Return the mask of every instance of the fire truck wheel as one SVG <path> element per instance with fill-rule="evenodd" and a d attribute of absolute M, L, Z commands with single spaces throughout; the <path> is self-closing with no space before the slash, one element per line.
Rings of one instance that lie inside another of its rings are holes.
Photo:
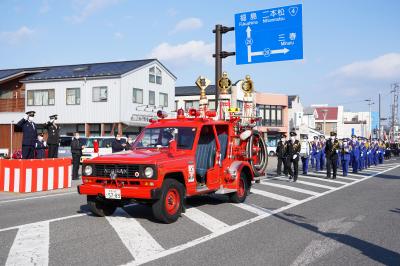
<path fill-rule="evenodd" d="M 249 188 L 248 187 L 247 178 L 246 174 L 242 171 L 240 175 L 239 186 L 237 192 L 232 193 L 230 196 L 230 201 L 234 203 L 243 203 L 245 200 L 248 193 Z"/>
<path fill-rule="evenodd" d="M 101 217 L 108 216 L 112 215 L 115 211 L 117 207 L 116 205 L 105 201 L 103 201 L 96 199 L 96 196 L 88 196 L 87 199 L 87 201 L 89 208 L 93 214 L 94 214 Z"/>
<path fill-rule="evenodd" d="M 161 191 L 161 195 L 160 199 L 153 203 L 152 208 L 153 214 L 156 219 L 162 222 L 167 223 L 172 223 L 176 221 L 182 213 L 184 200 L 184 187 L 181 183 L 174 179 L 166 179 L 163 183 Z"/>

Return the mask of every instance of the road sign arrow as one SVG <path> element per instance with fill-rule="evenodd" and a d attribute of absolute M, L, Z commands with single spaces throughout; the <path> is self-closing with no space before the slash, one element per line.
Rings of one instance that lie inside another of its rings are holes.
<path fill-rule="evenodd" d="M 251 29 L 249 26 L 246 28 L 247 38 L 251 38 Z"/>
<path fill-rule="evenodd" d="M 281 53 L 285 54 L 289 52 L 290 50 L 286 48 L 282 48 L 284 49 L 271 50 L 270 53 L 271 54 L 283 54 Z"/>

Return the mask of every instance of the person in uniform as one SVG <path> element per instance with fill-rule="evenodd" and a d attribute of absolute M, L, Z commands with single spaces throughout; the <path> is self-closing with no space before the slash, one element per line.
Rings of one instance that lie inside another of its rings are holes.
<path fill-rule="evenodd" d="M 30 111 L 26 112 L 26 117 L 22 118 L 17 124 L 18 127 L 22 129 L 23 133 L 22 148 L 22 158 L 25 159 L 32 159 L 34 158 L 35 148 L 35 144 L 38 136 L 36 124 L 33 122 L 35 113 L 35 111 Z"/>
<path fill-rule="evenodd" d="M 282 168 L 282 164 L 284 168 L 284 173 L 287 177 L 288 172 L 287 174 L 285 157 L 286 149 L 286 137 L 283 133 L 283 135 L 281 135 L 281 139 L 278 142 L 276 151 L 277 157 L 277 175 L 280 176 L 281 174 Z"/>
<path fill-rule="evenodd" d="M 352 167 L 352 172 L 354 173 L 358 173 L 358 168 L 360 153 L 359 144 L 357 140 L 357 136 L 356 135 L 352 135 L 352 140 L 350 145 L 352 146 L 352 153 L 351 157 Z"/>
<path fill-rule="evenodd" d="M 337 160 L 339 148 L 339 142 L 336 138 L 336 133 L 331 131 L 330 135 L 331 137 L 326 141 L 325 150 L 326 157 L 327 161 L 326 166 L 327 174 L 327 178 L 331 178 L 331 169 L 333 170 L 333 176 L 332 178 L 335 179 L 337 174 Z"/>
<path fill-rule="evenodd" d="M 378 145 L 379 148 L 378 161 L 379 164 L 383 164 L 384 159 L 384 155 L 385 147 L 383 142 L 380 138 Z"/>
<path fill-rule="evenodd" d="M 45 140 L 44 142 L 43 133 L 39 133 L 41 134 L 38 134 L 37 140 L 35 144 L 35 151 L 36 155 L 35 158 L 37 159 L 41 159 L 45 158 L 45 150 L 47 149 L 47 145 Z"/>
<path fill-rule="evenodd" d="M 85 147 L 82 143 L 81 145 L 79 132 L 75 132 L 73 140 L 71 142 L 71 146 L 72 162 L 73 166 L 72 173 L 72 179 L 75 180 L 79 179 L 79 175 L 78 175 L 80 164 L 80 160 L 82 155 L 82 151 Z"/>
<path fill-rule="evenodd" d="M 365 144 L 362 137 L 358 137 L 359 147 L 359 154 L 360 154 L 358 166 L 358 171 L 362 171 L 363 170 L 365 166 L 364 167 L 365 159 L 364 161 L 365 155 Z"/>
<path fill-rule="evenodd" d="M 305 134 L 301 142 L 300 156 L 302 161 L 302 165 L 303 175 L 307 175 L 308 171 L 309 159 L 311 155 L 312 149 L 310 142 L 308 140 L 308 136 L 306 135 Z"/>
<path fill-rule="evenodd" d="M 112 143 L 112 153 L 120 152 L 123 151 L 126 145 L 124 141 L 121 139 L 121 135 L 119 134 L 117 134 L 113 142 Z"/>
<path fill-rule="evenodd" d="M 317 171 L 317 172 L 321 170 L 321 143 L 317 135 L 316 137 L 315 135 L 314 139 L 313 146 L 312 144 L 313 153 L 315 160 L 315 171 Z"/>
<path fill-rule="evenodd" d="M 298 175 L 299 154 L 301 149 L 299 140 L 296 139 L 297 134 L 294 132 L 290 132 L 290 138 L 287 142 L 286 155 L 286 161 L 287 167 L 286 165 L 289 175 L 289 180 L 295 182 L 297 181 Z M 292 168 L 292 163 L 293 165 L 293 171 Z"/>
<path fill-rule="evenodd" d="M 349 165 L 351 153 L 351 147 L 348 142 L 348 139 L 343 139 L 342 143 L 340 146 L 341 163 L 342 165 L 343 175 L 344 177 L 348 175 Z"/>
<path fill-rule="evenodd" d="M 325 150 L 326 140 L 324 135 L 321 135 L 320 138 L 320 144 L 321 148 L 320 157 L 320 170 L 323 171 L 325 166 L 326 166 L 326 155 Z"/>
<path fill-rule="evenodd" d="M 48 158 L 58 158 L 58 153 L 60 134 L 60 129 L 59 125 L 56 124 L 57 116 L 58 115 L 51 115 L 50 117 L 49 115 L 50 121 L 46 123 L 44 127 L 46 128 L 48 135 L 47 142 L 49 150 L 48 151 Z"/>

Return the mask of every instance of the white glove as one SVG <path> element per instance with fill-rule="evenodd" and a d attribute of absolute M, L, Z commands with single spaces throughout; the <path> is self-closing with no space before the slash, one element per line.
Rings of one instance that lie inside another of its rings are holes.
<path fill-rule="evenodd" d="M 297 158 L 297 154 L 296 154 L 294 155 L 293 156 L 293 160 Z"/>
<path fill-rule="evenodd" d="M 48 146 L 47 145 L 46 141 L 43 142 L 44 146 Z"/>

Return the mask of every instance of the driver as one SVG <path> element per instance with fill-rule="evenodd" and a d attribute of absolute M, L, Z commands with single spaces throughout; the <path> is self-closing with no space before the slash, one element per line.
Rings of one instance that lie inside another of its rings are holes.
<path fill-rule="evenodd" d="M 165 130 L 162 132 L 161 143 L 162 146 L 168 146 L 170 141 L 174 138 L 173 134 L 172 133 L 173 129 L 171 130 Z"/>

